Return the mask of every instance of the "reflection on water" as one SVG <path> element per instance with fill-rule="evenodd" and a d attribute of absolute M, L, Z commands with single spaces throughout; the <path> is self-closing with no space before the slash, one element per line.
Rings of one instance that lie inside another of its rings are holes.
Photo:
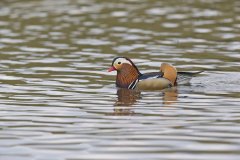
<path fill-rule="evenodd" d="M 131 90 L 123 88 L 119 88 L 118 90 L 117 88 L 117 100 L 115 105 L 118 106 L 129 106 L 134 105 L 140 98 L 141 100 L 141 92 L 137 90 Z"/>
<path fill-rule="evenodd" d="M 239 148 L 240 144 L 239 106 L 240 100 L 240 67 L 240 44 L 239 40 L 240 20 L 240 1 L 234 0 L 219 0 L 209 1 L 205 0 L 171 1 L 147 0 L 138 1 L 134 0 L 113 1 L 91 0 L 1 0 L 0 5 L 0 101 L 0 160 L 67 160 L 74 159 L 134 160 L 157 159 L 180 160 L 240 160 Z M 144 92 L 121 89 L 116 89 L 114 85 L 114 73 L 109 73 L 105 71 L 111 64 L 112 59 L 117 56 L 125 56 L 131 58 L 143 73 L 158 70 L 162 62 L 169 63 L 177 67 L 178 71 L 199 71 L 204 70 L 203 74 L 192 79 L 189 85 L 183 85 L 173 88 L 160 91 Z"/>
<path fill-rule="evenodd" d="M 135 104 L 140 98 L 141 100 L 141 91 L 137 90 L 131 90 L 122 88 L 118 88 L 117 91 L 117 100 L 115 106 L 130 106 Z M 173 103 L 178 100 L 177 99 L 178 94 L 177 93 L 177 87 L 172 87 L 174 88 L 168 88 L 161 91 L 154 91 L 157 92 L 160 94 L 163 101 L 162 103 L 165 104 L 169 104 Z"/>
<path fill-rule="evenodd" d="M 115 112 L 111 115 L 132 115 L 135 113 L 134 110 L 134 104 L 138 103 L 141 98 L 141 91 L 137 90 L 132 90 L 120 88 L 118 89 L 117 90 L 117 100 L 115 104 L 114 111 Z M 177 101 L 177 95 L 178 97 L 177 88 L 173 87 L 175 88 L 168 88 L 161 91 L 156 91 L 159 95 L 158 94 L 158 98 L 162 100 L 162 104 L 159 104 L 159 107 L 165 107 L 169 106 L 175 102 Z"/>
<path fill-rule="evenodd" d="M 166 106 L 171 104 L 177 101 L 178 95 L 177 88 L 174 87 L 174 88 L 165 89 L 163 92 L 163 104 L 166 105 Z"/>

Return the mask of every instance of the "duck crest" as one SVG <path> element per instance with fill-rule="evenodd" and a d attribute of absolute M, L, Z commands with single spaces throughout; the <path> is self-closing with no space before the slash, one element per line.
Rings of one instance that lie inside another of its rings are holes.
<path fill-rule="evenodd" d="M 135 65 L 133 66 L 129 64 L 123 64 L 122 67 L 123 68 L 119 71 L 117 71 L 116 82 L 117 87 L 126 88 L 128 88 L 130 84 L 136 80 L 137 80 L 140 75 L 140 73 Z"/>

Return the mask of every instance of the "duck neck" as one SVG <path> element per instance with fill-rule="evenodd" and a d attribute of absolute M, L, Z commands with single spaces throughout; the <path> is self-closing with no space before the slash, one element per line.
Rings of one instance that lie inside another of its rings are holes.
<path fill-rule="evenodd" d="M 116 83 L 117 87 L 124 88 L 128 88 L 129 85 L 138 78 L 141 74 L 137 68 L 136 66 L 126 65 L 124 65 L 121 70 L 117 71 Z"/>

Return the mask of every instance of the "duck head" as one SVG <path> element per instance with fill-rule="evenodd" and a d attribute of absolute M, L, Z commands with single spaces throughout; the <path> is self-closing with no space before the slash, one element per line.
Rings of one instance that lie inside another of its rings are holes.
<path fill-rule="evenodd" d="M 122 88 L 128 88 L 129 85 L 138 78 L 141 74 L 138 69 L 135 65 L 129 58 L 125 57 L 117 57 L 112 60 L 112 65 L 108 70 L 109 72 L 113 71 L 117 71 L 116 82 L 116 86 Z"/>

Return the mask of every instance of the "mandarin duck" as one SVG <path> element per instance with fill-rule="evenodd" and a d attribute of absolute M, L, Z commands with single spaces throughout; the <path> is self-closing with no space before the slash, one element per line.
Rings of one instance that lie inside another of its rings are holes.
<path fill-rule="evenodd" d="M 116 82 L 116 86 L 120 88 L 134 89 L 145 90 L 161 90 L 167 88 L 169 88 L 175 86 L 179 83 L 185 82 L 183 81 L 188 81 L 195 75 L 202 72 L 177 72 L 177 69 L 173 66 L 169 64 L 165 63 L 162 63 L 160 67 L 160 71 L 159 72 L 141 73 L 136 66 L 129 58 L 125 57 L 117 57 L 112 60 L 112 65 L 108 70 L 108 72 L 115 71 L 117 71 Z"/>

